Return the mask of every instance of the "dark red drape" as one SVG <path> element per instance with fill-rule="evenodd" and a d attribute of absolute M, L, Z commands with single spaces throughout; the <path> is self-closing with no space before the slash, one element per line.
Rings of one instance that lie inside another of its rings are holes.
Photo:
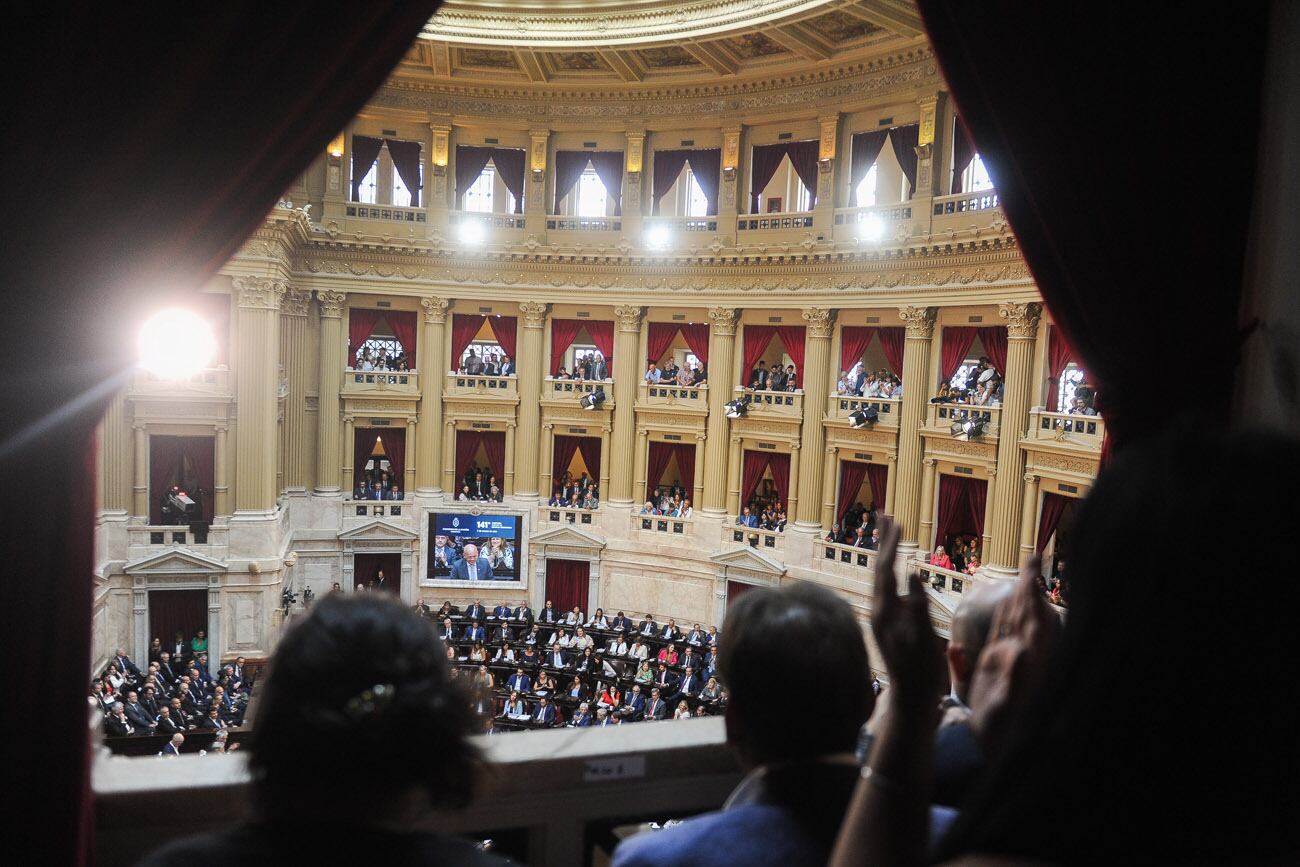
<path fill-rule="evenodd" d="M 482 174 L 488 163 L 494 157 L 496 149 L 489 147 L 458 145 L 456 149 L 454 179 L 456 209 L 463 208 L 465 194 Z"/>
<path fill-rule="evenodd" d="M 455 443 L 456 463 L 454 470 L 456 493 L 459 494 L 463 481 L 464 474 L 475 461 L 476 454 L 483 443 L 482 432 L 473 430 L 457 430 Z"/>
<path fill-rule="evenodd" d="M 1197 404 L 1203 418 L 1228 418 L 1239 348 L 1238 312 L 1253 194 L 1269 4 L 1244 4 L 1228 17 L 1170 16 L 1159 6 L 1136 6 L 1121 35 L 1104 37 L 1088 28 L 1086 8 L 1039 5 L 1028 11 L 1013 1 L 967 4 L 922 0 L 919 6 L 957 107 L 989 172 L 1038 289 L 1105 400 L 1106 427 L 1118 447 L 1170 425 L 1178 416 L 1152 397 L 1152 374 L 1185 354 L 1194 335 L 1198 363 Z M 1161 221 L 1149 231 L 1134 233 L 1132 227 L 1143 223 L 1149 207 L 1130 195 L 1150 182 L 1150 169 L 1124 148 L 1097 147 L 1094 122 L 1100 117 L 1131 142 L 1178 141 L 1162 153 L 1160 176 L 1171 180 L 1162 196 Z M 1210 105 L 1233 105 L 1231 138 L 1192 135 Z M 1187 45 L 1232 44 L 1234 61 L 1210 74 Z M 1100 57 L 1144 57 L 1143 63 L 1097 63 Z M 1197 256 L 1160 256 L 1156 250 L 1198 250 Z M 1186 303 L 1186 286 L 1202 287 L 1195 303 Z M 1215 220 L 1204 219 L 1204 202 L 1214 202 Z"/>
<path fill-rule="evenodd" d="M 558 371 L 565 354 L 572 345 L 578 334 L 587 323 L 581 320 L 571 320 L 553 319 L 551 325 L 552 329 L 551 358 L 549 373 L 553 375 Z"/>
<path fill-rule="evenodd" d="M 614 202 L 614 215 L 621 215 L 621 197 L 624 162 L 624 153 L 620 151 L 596 151 L 588 153 L 593 168 L 604 186 L 608 197 Z"/>
<path fill-rule="evenodd" d="M 889 370 L 896 375 L 901 376 L 903 369 L 904 352 L 906 336 L 904 327 L 878 327 L 877 332 Z"/>
<path fill-rule="evenodd" d="M 1008 350 L 1008 335 L 1006 326 L 989 326 L 977 328 L 977 335 L 992 366 L 999 374 L 1005 376 Z"/>
<path fill-rule="evenodd" d="M 517 318 L 512 316 L 494 316 L 488 320 L 494 335 L 503 352 L 513 360 L 517 361 L 516 353 L 517 345 Z"/>
<path fill-rule="evenodd" d="M 453 314 L 453 318 L 451 342 L 451 370 L 459 369 L 462 357 L 472 341 L 479 331 L 487 317 L 483 315 L 473 314 Z"/>
<path fill-rule="evenodd" d="M 678 480 L 688 493 L 693 489 L 695 448 L 690 444 L 652 441 L 649 446 L 646 483 L 646 494 L 647 500 L 655 488 L 670 483 L 674 480 L 662 478 L 671 460 L 676 457 L 679 474 Z"/>
<path fill-rule="evenodd" d="M 771 453 L 746 449 L 743 453 L 740 507 L 747 505 L 757 491 L 759 483 L 768 467 L 770 462 Z"/>
<path fill-rule="evenodd" d="M 727 597 L 726 601 L 729 604 L 739 598 L 746 592 L 752 589 L 757 585 L 736 581 L 728 580 L 726 589 Z"/>
<path fill-rule="evenodd" d="M 678 323 L 649 322 L 647 332 L 647 362 L 653 362 L 658 364 L 671 345 L 680 329 Z"/>
<path fill-rule="evenodd" d="M 421 143 L 417 141 L 408 141 L 389 138 L 385 141 L 398 176 L 411 194 L 410 207 L 420 207 L 422 183 L 421 178 Z"/>
<path fill-rule="evenodd" d="M 384 571 L 386 591 L 396 594 L 400 593 L 401 571 L 401 553 L 369 553 L 353 555 L 353 586 L 368 584 L 371 580 L 376 579 L 380 570 Z"/>
<path fill-rule="evenodd" d="M 560 205 L 563 200 L 573 189 L 591 159 L 592 153 L 583 151 L 556 151 L 554 155 L 554 194 L 552 214 L 557 215 L 561 213 Z"/>
<path fill-rule="evenodd" d="M 947 551 L 951 551 L 949 539 L 959 533 L 968 533 L 978 536 L 982 536 L 987 493 L 987 481 L 980 479 L 941 474 L 933 545 L 944 545 Z"/>
<path fill-rule="evenodd" d="M 719 177 L 721 162 L 721 149 L 703 149 L 664 150 L 655 152 L 652 176 L 652 213 L 659 214 L 661 199 L 674 184 L 688 161 L 693 175 L 706 197 L 708 215 L 718 214 Z"/>
<path fill-rule="evenodd" d="M 721 148 L 693 150 L 688 158 L 693 176 L 706 197 L 706 210 L 708 215 L 717 215 L 719 211 L 719 196 L 721 161 Z"/>
<path fill-rule="evenodd" d="M 844 326 L 841 333 L 841 372 L 847 372 L 856 364 L 862 360 L 876 329 L 871 326 L 864 327 Z"/>
<path fill-rule="evenodd" d="M 791 457 L 789 453 L 771 453 L 769 465 L 779 498 L 784 506 L 788 508 Z"/>
<path fill-rule="evenodd" d="M 956 372 L 967 356 L 976 336 L 977 328 L 968 326 L 947 326 L 942 329 L 940 382 L 948 382 Z M 914 383 L 908 385 L 914 388 Z"/>
<path fill-rule="evenodd" d="M 877 509 L 883 510 L 887 504 L 888 482 L 888 468 L 884 465 L 872 463 L 867 465 L 867 477 L 871 490 L 873 503 Z M 868 506 L 873 505 L 868 502 Z"/>
<path fill-rule="evenodd" d="M 589 475 L 596 480 L 598 487 L 600 483 L 602 443 L 600 437 L 581 437 L 578 442 L 578 449 L 583 461 L 587 468 Z M 600 491 L 602 499 L 605 492 Z"/>
<path fill-rule="evenodd" d="M 818 168 L 820 143 L 817 139 L 808 141 L 792 142 L 788 144 L 787 152 L 790 157 L 794 170 L 809 193 L 809 200 L 806 210 L 811 210 L 815 207 L 817 196 Z"/>
<path fill-rule="evenodd" d="M 856 461 L 841 461 L 839 488 L 839 497 L 836 512 L 836 521 L 842 521 L 845 514 L 856 502 L 857 494 L 863 481 L 867 477 L 868 464 Z"/>
<path fill-rule="evenodd" d="M 651 198 L 652 204 L 652 214 L 658 215 L 660 211 L 660 203 L 662 198 L 674 184 L 684 168 L 691 150 L 663 150 L 654 152 L 653 161 Z"/>
<path fill-rule="evenodd" d="M 524 199 L 526 184 L 526 150 L 511 148 L 495 148 L 492 156 L 492 160 L 502 181 L 514 198 L 514 214 L 524 214 Z"/>
<path fill-rule="evenodd" d="M 149 435 L 149 498 L 150 524 L 159 525 L 162 519 L 161 499 L 163 492 L 181 477 L 183 469 L 184 444 L 182 437 L 174 436 Z"/>
<path fill-rule="evenodd" d="M 1049 329 L 1047 360 L 1047 370 L 1048 380 L 1047 396 L 1045 408 L 1050 412 L 1057 412 L 1059 399 L 1059 380 L 1066 367 L 1074 357 L 1073 351 L 1059 328 L 1054 326 Z"/>
<path fill-rule="evenodd" d="M 373 332 L 380 318 L 384 315 L 384 311 L 364 308 L 349 308 L 348 314 L 349 320 L 348 330 L 349 336 L 349 356 L 348 363 L 351 364 L 355 362 L 358 350 Z"/>
<path fill-rule="evenodd" d="M 7 782 L 29 802 L 25 816 L 45 833 L 40 859 L 63 865 L 85 862 L 91 837 L 85 693 L 89 666 L 95 491 L 94 426 L 137 350 L 132 335 L 149 310 L 192 303 L 201 287 L 265 220 L 274 204 L 391 71 L 436 7 L 436 3 L 378 4 L 349 9 L 345 28 L 316 4 L 230 2 L 163 16 L 144 6 L 83 5 L 74 28 L 60 15 L 26 16 L 8 59 L 13 68 L 43 71 L 9 94 L 1 136 L 8 165 L 7 192 L 25 205 L 5 219 L 6 244 L 25 255 L 2 257 L 0 285 L 23 289 L 0 293 L 0 323 L 22 338 L 4 349 L 3 404 L 23 407 L 0 422 L 0 477 L 6 490 L 22 490 L 38 466 L 43 496 L 20 498 L 0 522 L 4 560 L 23 563 L 23 581 L 6 582 L 11 606 L 25 613 L 6 624 L 6 646 L 17 649 L 7 684 L 17 694 L 42 697 L 42 732 L 59 750 L 17 750 L 6 763 Z M 50 315 L 70 310 L 94 310 L 94 316 Z M 51 366 L 50 357 L 77 359 L 75 365 Z"/>
<path fill-rule="evenodd" d="M 416 313 L 409 311 L 392 311 L 382 314 L 392 330 L 397 341 L 401 345 L 410 369 L 414 370 L 416 366 L 417 333 L 418 329 Z"/>
<path fill-rule="evenodd" d="M 861 206 L 857 194 L 858 187 L 876 162 L 889 134 L 888 128 L 853 135 L 851 141 L 850 164 L 850 186 L 855 207 Z"/>
<path fill-rule="evenodd" d="M 555 610 L 561 612 L 571 611 L 575 606 L 585 613 L 588 608 L 590 564 L 587 560 L 581 561 L 558 559 L 547 557 L 546 562 L 546 575 L 545 598 L 553 604 Z"/>
<path fill-rule="evenodd" d="M 211 436 L 182 437 L 184 455 L 193 470 L 196 484 L 201 495 L 200 503 L 203 520 L 209 524 L 213 521 L 215 509 L 215 437 Z M 196 492 L 190 490 L 191 496 Z"/>
<path fill-rule="evenodd" d="M 360 197 L 360 186 L 362 181 L 376 161 L 383 146 L 383 139 L 355 134 L 352 138 L 351 163 L 351 201 L 358 201 Z"/>
<path fill-rule="evenodd" d="M 751 186 L 750 195 L 751 199 L 750 214 L 760 214 L 760 196 L 775 174 L 786 154 L 786 143 L 760 145 L 752 147 L 751 166 Z"/>
<path fill-rule="evenodd" d="M 384 449 L 390 464 L 390 475 L 397 487 L 405 491 L 405 430 L 401 428 L 381 430 L 380 435 Z"/>
<path fill-rule="evenodd" d="M 609 367 L 611 375 L 614 356 L 614 325 L 612 321 L 599 320 L 586 322 L 586 327 L 589 335 Z"/>
<path fill-rule="evenodd" d="M 149 638 L 161 638 L 165 646 L 179 630 L 187 641 L 195 636 L 199 630 L 208 631 L 208 590 L 200 588 L 180 590 L 148 590 L 149 628 Z"/>
<path fill-rule="evenodd" d="M 691 323 L 680 326 L 680 331 L 690 351 L 698 357 L 702 364 L 707 365 L 709 356 L 709 326 L 704 323 Z"/>
<path fill-rule="evenodd" d="M 554 436 L 552 472 L 554 482 L 562 479 L 579 447 L 581 438 L 572 436 Z"/>
<path fill-rule="evenodd" d="M 780 325 L 776 327 L 776 332 L 796 369 L 798 383 L 804 382 L 805 338 L 806 330 L 804 326 Z"/>
<path fill-rule="evenodd" d="M 460 479 L 473 462 L 480 446 L 484 449 L 489 471 L 484 473 L 485 482 L 489 474 L 497 475 L 499 484 L 504 485 L 505 451 L 505 433 L 501 431 L 487 431 L 457 430 L 456 435 L 456 459 L 457 463 L 455 468 L 457 493 L 462 483 Z"/>
<path fill-rule="evenodd" d="M 399 487 L 404 488 L 405 429 L 396 428 L 355 428 L 354 433 L 354 485 L 359 483 L 363 478 L 365 465 L 374 451 L 377 439 L 381 441 L 384 453 L 390 465 L 389 475 Z"/>
<path fill-rule="evenodd" d="M 976 152 L 973 141 L 967 132 L 961 118 L 957 115 L 954 119 L 953 164 L 951 187 L 951 194 L 958 194 L 962 192 L 962 182 L 963 174 L 970 165 Z"/>
<path fill-rule="evenodd" d="M 1055 531 L 1065 510 L 1073 502 L 1071 498 L 1056 493 L 1044 493 L 1036 543 L 1036 551 L 1040 553 L 1044 550 L 1049 540 Z"/>
<path fill-rule="evenodd" d="M 215 466 L 214 462 L 215 438 L 211 436 L 180 436 L 150 435 L 149 440 L 149 470 L 150 486 L 148 494 L 151 524 L 160 524 L 162 519 L 161 496 L 174 484 L 179 485 L 201 505 L 201 517 L 206 522 L 211 523 L 214 515 Z"/>
<path fill-rule="evenodd" d="M 693 445 L 679 443 L 676 447 L 677 453 L 677 462 L 680 475 L 679 481 L 686 492 L 687 497 L 693 496 L 695 468 L 695 460 L 696 450 Z"/>
<path fill-rule="evenodd" d="M 381 432 L 373 428 L 363 428 L 359 427 L 354 429 L 354 470 L 353 483 L 355 487 L 364 477 L 364 468 L 374 450 L 376 438 Z"/>
<path fill-rule="evenodd" d="M 889 137 L 896 158 L 903 172 L 909 183 L 909 198 L 915 195 L 916 188 L 918 157 L 916 151 L 919 139 L 919 124 L 891 128 Z"/>
<path fill-rule="evenodd" d="M 743 356 L 744 362 L 739 373 L 739 381 L 743 385 L 748 383 L 755 365 L 763 356 L 772 340 L 776 335 L 776 330 L 774 326 L 744 324 L 743 329 Z"/>
<path fill-rule="evenodd" d="M 489 472 L 484 474 L 486 480 L 492 473 L 497 476 L 499 484 L 504 485 L 506 436 L 504 431 L 486 431 L 481 434 L 483 444 L 487 458 Z"/>

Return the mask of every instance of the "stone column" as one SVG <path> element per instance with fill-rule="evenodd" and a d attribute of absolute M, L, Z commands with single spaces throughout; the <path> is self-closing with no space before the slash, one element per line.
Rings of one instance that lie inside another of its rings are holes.
<path fill-rule="evenodd" d="M 452 193 L 449 189 L 449 168 L 451 157 L 451 142 L 452 126 L 448 117 L 438 117 L 430 120 L 430 145 L 429 174 L 420 204 L 428 211 L 428 230 L 445 238 L 450 235 L 449 212 L 455 204 L 452 200 Z"/>
<path fill-rule="evenodd" d="M 282 299 L 289 286 L 282 281 L 273 279 L 236 277 L 233 282 L 237 295 L 236 405 L 237 409 L 235 516 L 243 515 L 251 519 L 268 518 L 273 514 L 277 500 L 276 479 L 278 395 L 279 389 L 279 312 Z"/>
<path fill-rule="evenodd" d="M 1038 540 L 1034 537 L 1039 513 L 1039 477 L 1032 473 L 1025 473 L 1024 478 L 1024 488 L 1020 540 L 1020 557 L 1021 563 L 1035 552 Z"/>
<path fill-rule="evenodd" d="M 529 167 L 525 198 L 525 224 L 529 235 L 539 243 L 546 243 L 546 216 L 551 208 L 549 182 L 550 129 L 530 129 L 528 161 Z"/>
<path fill-rule="evenodd" d="M 948 114 L 946 93 L 939 91 L 922 97 L 917 100 L 920 118 L 918 140 L 918 180 L 915 198 L 927 198 L 948 193 L 950 188 L 951 160 L 951 147 L 947 146 L 946 135 Z"/>
<path fill-rule="evenodd" d="M 729 444 L 728 440 L 729 424 L 724 408 L 731 398 L 734 375 L 735 336 L 738 318 L 736 309 L 716 307 L 709 310 L 710 327 L 708 374 L 708 413 L 706 429 L 705 454 L 703 468 L 704 481 L 702 511 L 714 517 L 721 517 L 727 513 L 728 491 Z"/>
<path fill-rule="evenodd" d="M 813 236 L 820 235 L 829 238 L 834 228 L 834 212 L 836 205 L 836 194 L 840 172 L 836 170 L 843 160 L 837 158 L 837 148 L 841 118 L 838 112 L 819 118 L 820 134 L 818 171 L 816 193 L 816 199 L 813 210 Z"/>
<path fill-rule="evenodd" d="M 424 496 L 436 496 L 444 493 L 441 486 L 443 419 L 442 395 L 447 365 L 446 324 L 449 301 L 435 296 L 426 296 L 420 300 L 424 311 L 422 329 L 418 352 L 418 376 L 421 394 L 419 421 L 419 437 L 415 444 L 407 442 L 407 451 L 416 455 L 415 493 Z"/>
<path fill-rule="evenodd" d="M 612 506 L 630 506 L 633 502 L 633 476 L 634 462 L 627 457 L 634 446 L 635 418 L 635 402 L 641 371 L 640 342 L 643 308 L 629 305 L 619 305 L 613 309 L 616 320 L 614 381 L 614 401 L 612 444 L 614 461 L 612 468 L 609 501 Z M 644 461 L 644 456 L 637 454 L 635 460 Z"/>
<path fill-rule="evenodd" d="M 837 450 L 835 446 L 826 446 L 822 475 L 822 497 L 821 522 L 823 527 L 830 528 L 836 521 L 836 507 L 838 476 L 836 462 Z"/>
<path fill-rule="evenodd" d="M 740 511 L 739 503 L 743 453 L 742 440 L 740 436 L 731 436 L 729 440 L 729 448 L 727 458 L 728 471 L 724 481 L 727 485 L 726 506 L 723 514 L 738 515 Z"/>
<path fill-rule="evenodd" d="M 528 445 L 521 449 L 517 449 L 517 425 L 508 421 L 505 436 L 505 468 L 503 481 L 503 496 L 513 496 L 518 486 L 518 477 L 516 473 L 516 467 L 522 464 L 521 453 L 533 454 L 535 467 L 536 450 Z M 523 485 L 528 486 L 526 480 Z M 537 442 L 535 437 L 532 442 Z M 538 492 L 533 492 L 534 497 Z"/>
<path fill-rule="evenodd" d="M 455 420 L 444 417 L 442 439 L 442 461 L 443 489 L 448 499 L 454 500 L 458 494 L 461 486 L 458 482 L 459 474 L 464 470 L 459 470 L 455 467 L 456 425 Z"/>
<path fill-rule="evenodd" d="M 353 479 L 354 471 L 352 460 L 354 437 L 354 421 L 351 415 L 345 415 L 343 419 L 343 440 L 348 444 L 346 451 L 342 453 L 348 455 L 345 462 L 340 456 L 341 468 L 341 480 L 342 494 L 345 499 L 351 497 L 355 487 Z"/>
<path fill-rule="evenodd" d="M 702 469 L 704 465 L 707 433 L 697 433 L 695 448 L 695 470 L 691 493 L 692 509 L 702 499 L 704 487 L 704 476 Z"/>
<path fill-rule="evenodd" d="M 340 423 L 341 419 L 340 394 L 342 390 L 346 355 L 342 318 L 346 302 L 346 293 L 322 289 L 317 294 L 320 310 L 320 339 L 317 464 L 315 494 L 326 496 L 339 496 L 341 491 L 340 470 L 342 464 Z"/>
<path fill-rule="evenodd" d="M 519 304 L 523 328 L 519 341 L 518 380 L 520 399 L 518 410 L 517 434 L 519 447 L 515 452 L 513 466 L 507 460 L 507 480 L 513 467 L 516 498 L 536 499 L 538 495 L 538 466 L 540 431 L 540 404 L 543 380 L 546 364 L 542 354 L 544 325 L 547 317 L 548 305 L 538 302 L 526 301 Z"/>
<path fill-rule="evenodd" d="M 124 392 L 119 390 L 110 401 L 99 428 L 99 447 L 97 453 L 97 463 L 100 489 L 99 507 L 102 512 L 120 516 L 127 515 L 128 498 L 125 474 L 129 464 L 126 443 L 125 399 Z"/>
<path fill-rule="evenodd" d="M 830 391 L 830 344 L 833 330 L 834 312 L 825 308 L 805 308 L 801 314 L 806 323 L 805 360 L 802 376 L 804 408 L 800 450 L 808 459 L 801 462 L 798 485 L 798 510 L 795 523 L 797 528 L 809 532 L 816 532 L 821 526 L 821 502 L 823 461 L 818 460 L 825 446 L 824 411 Z"/>
<path fill-rule="evenodd" d="M 937 308 L 908 306 L 900 309 L 900 316 L 906 324 L 906 336 L 903 377 L 904 395 L 900 409 L 899 436 L 895 504 L 895 517 L 901 526 L 900 548 L 917 549 L 919 535 L 921 458 L 923 453 L 923 441 L 920 433 L 928 400 L 930 356 Z"/>
<path fill-rule="evenodd" d="M 408 457 L 407 465 L 404 469 L 404 477 L 401 481 L 403 493 L 408 499 L 416 488 L 417 482 L 418 464 L 413 464 Z M 406 455 L 416 454 L 416 461 L 420 460 L 417 453 L 412 450 L 413 445 L 418 442 L 419 428 L 416 418 L 407 419 L 406 430 Z"/>
<path fill-rule="evenodd" d="M 288 288 L 282 300 L 280 322 L 281 362 L 288 379 L 288 394 L 285 400 L 282 440 L 284 474 L 283 485 L 288 491 L 306 491 L 311 483 L 315 468 L 313 455 L 316 436 L 309 423 L 307 408 L 307 394 L 314 384 L 318 352 L 313 352 L 310 319 L 311 291 Z"/>
<path fill-rule="evenodd" d="M 610 488 L 612 443 L 611 427 L 607 425 L 602 427 L 602 443 L 600 465 L 600 475 L 598 493 L 601 500 L 605 499 L 605 492 Z M 548 447 L 552 448 L 552 461 L 553 459 L 553 438 Z"/>
<path fill-rule="evenodd" d="M 928 551 L 934 544 L 933 536 L 935 517 L 934 511 L 936 476 L 936 460 L 927 456 L 922 460 L 923 465 L 920 498 L 920 512 L 918 542 L 919 547 Z"/>
<path fill-rule="evenodd" d="M 649 498 L 650 492 L 646 490 L 646 477 L 648 470 L 648 433 L 644 430 L 637 430 L 635 438 L 635 451 L 633 464 L 634 468 L 632 496 L 639 496 L 645 499 Z"/>
<path fill-rule="evenodd" d="M 229 496 L 229 472 L 228 425 L 223 424 L 215 427 L 214 458 L 214 518 L 219 518 L 230 515 Z"/>
<path fill-rule="evenodd" d="M 802 470 L 801 449 L 800 442 L 791 444 L 790 461 L 790 477 L 788 481 L 792 502 L 788 504 L 788 515 L 797 515 L 801 513 L 800 505 L 802 501 L 797 494 L 803 488 L 802 481 L 805 474 Z M 797 521 L 794 526 L 798 529 L 803 530 L 808 528 L 799 526 Z M 815 462 L 809 460 L 810 464 Z"/>
<path fill-rule="evenodd" d="M 644 130 L 626 132 L 625 169 L 621 201 L 622 225 L 624 236 L 633 240 L 635 246 L 643 246 L 642 231 L 643 227 L 642 182 L 645 175 L 643 169 L 646 134 Z"/>
<path fill-rule="evenodd" d="M 546 422 L 542 424 L 540 461 L 541 467 L 538 482 L 539 496 L 548 501 L 554 488 L 551 480 L 555 477 L 554 458 L 554 422 Z M 602 454 L 602 463 L 604 463 L 604 453 L 608 449 L 603 449 Z M 603 487 L 600 492 L 602 500 L 604 496 Z"/>
<path fill-rule="evenodd" d="M 1022 304 L 1004 303 L 999 306 L 999 315 L 1007 322 L 1008 334 L 1007 365 L 997 449 L 997 477 L 989 494 L 992 504 L 989 548 L 985 560 L 990 573 L 1010 578 L 1018 572 L 1019 531 L 1023 493 L 1024 454 L 1020 447 L 1021 438 L 1026 434 L 1031 402 L 1034 342 L 1041 313 L 1041 305 L 1037 303 Z"/>
<path fill-rule="evenodd" d="M 134 456 L 132 498 L 132 517 L 139 518 L 147 524 L 149 513 L 149 453 L 148 436 L 144 423 L 136 421 L 133 426 Z"/>
<path fill-rule="evenodd" d="M 886 514 L 893 515 L 896 501 L 897 455 L 887 455 L 887 465 L 886 496 L 884 506 Z"/>

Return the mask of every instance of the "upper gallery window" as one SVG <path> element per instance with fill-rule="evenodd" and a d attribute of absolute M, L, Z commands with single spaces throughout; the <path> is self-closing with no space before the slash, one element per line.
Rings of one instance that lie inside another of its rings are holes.
<path fill-rule="evenodd" d="M 708 215 L 708 200 L 702 188 L 696 179 L 693 171 L 689 167 L 685 170 L 687 181 L 687 188 L 686 217 L 700 217 Z"/>
<path fill-rule="evenodd" d="M 879 176 L 879 164 L 873 164 L 856 189 L 856 202 L 858 207 L 870 207 L 876 204 L 877 187 Z"/>
<path fill-rule="evenodd" d="M 607 191 L 594 169 L 588 168 L 581 175 L 578 183 L 576 212 L 579 217 L 604 217 L 607 212 L 607 206 L 608 196 Z"/>
<path fill-rule="evenodd" d="M 480 175 L 464 194 L 463 210 L 484 213 L 490 213 L 494 210 L 493 205 L 496 175 L 494 166 L 490 162 Z"/>
<path fill-rule="evenodd" d="M 974 154 L 970 165 L 963 175 L 963 182 L 962 189 L 966 192 L 975 192 L 994 188 L 993 182 L 979 154 Z"/>

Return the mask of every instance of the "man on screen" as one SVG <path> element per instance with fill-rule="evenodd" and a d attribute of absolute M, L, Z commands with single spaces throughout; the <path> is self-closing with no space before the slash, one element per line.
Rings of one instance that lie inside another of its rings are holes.
<path fill-rule="evenodd" d="M 454 580 L 489 581 L 494 578 L 490 564 L 485 560 L 480 560 L 477 546 L 471 543 L 464 546 L 463 553 L 463 559 L 455 563 L 451 570 L 450 578 Z"/>

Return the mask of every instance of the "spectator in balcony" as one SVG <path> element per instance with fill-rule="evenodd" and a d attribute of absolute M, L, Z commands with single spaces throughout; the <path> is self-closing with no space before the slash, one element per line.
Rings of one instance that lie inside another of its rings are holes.
<path fill-rule="evenodd" d="M 462 487 L 460 494 L 457 496 L 457 500 L 465 502 L 475 499 L 471 496 L 470 490 L 470 486 L 467 484 Z"/>
<path fill-rule="evenodd" d="M 677 385 L 681 387 L 688 387 L 694 384 L 694 375 L 692 370 L 682 365 L 676 372 L 675 379 Z"/>
<path fill-rule="evenodd" d="M 1068 411 L 1069 414 L 1073 414 L 1089 416 L 1094 416 L 1097 414 L 1094 408 L 1087 403 L 1084 397 L 1079 396 L 1079 388 L 1077 386 L 1074 399 Z"/>
<path fill-rule="evenodd" d="M 660 514 L 651 500 L 647 500 L 640 511 L 641 516 L 642 515 L 652 516 Z"/>
<path fill-rule="evenodd" d="M 832 543 L 842 544 L 845 538 L 843 532 L 839 523 L 834 523 L 829 531 L 824 535 L 824 541 Z"/>
<path fill-rule="evenodd" d="M 773 363 L 768 374 L 767 389 L 773 391 L 785 391 L 787 386 L 787 377 L 785 371 L 779 363 Z"/>
<path fill-rule="evenodd" d="M 594 510 L 598 508 L 599 502 L 594 493 L 594 489 L 588 488 L 585 493 L 580 505 L 583 510 Z"/>
<path fill-rule="evenodd" d="M 680 518 L 691 518 L 693 515 L 693 509 L 690 498 L 687 498 L 683 500 L 676 516 Z"/>
<path fill-rule="evenodd" d="M 929 402 L 936 404 L 953 402 L 954 398 L 953 391 L 948 383 L 945 382 L 940 385 L 936 394 Z"/>
<path fill-rule="evenodd" d="M 695 370 L 694 384 L 697 386 L 705 385 L 707 382 L 707 364 L 700 364 Z"/>
<path fill-rule="evenodd" d="M 938 545 L 935 549 L 928 561 L 930 565 L 945 569 L 952 570 L 953 566 L 952 560 L 945 551 L 944 546 Z"/>
<path fill-rule="evenodd" d="M 499 361 L 496 357 L 485 352 L 483 358 L 483 368 L 480 375 L 487 376 L 496 376 L 499 368 Z"/>
<path fill-rule="evenodd" d="M 848 371 L 841 371 L 836 384 L 836 392 L 837 396 L 846 396 L 854 393 L 853 386 L 849 379 Z"/>
<path fill-rule="evenodd" d="M 742 514 L 736 519 L 736 525 L 754 528 L 759 526 L 758 518 L 752 514 L 749 505 L 742 508 Z"/>
<path fill-rule="evenodd" d="M 462 371 L 467 375 L 475 376 L 484 374 L 485 366 L 484 362 L 479 356 L 476 350 L 471 348 L 462 360 Z"/>
<path fill-rule="evenodd" d="M 650 362 L 644 377 L 645 382 L 652 384 L 656 384 L 660 383 L 662 375 L 655 362 Z"/>
<path fill-rule="evenodd" d="M 764 390 L 768 388 L 770 376 L 770 372 L 759 362 L 751 374 L 749 385 L 750 390 Z"/>
<path fill-rule="evenodd" d="M 610 378 L 608 366 L 602 354 L 598 351 L 593 357 L 588 372 L 588 379 L 604 381 Z"/>
<path fill-rule="evenodd" d="M 497 485 L 490 485 L 485 500 L 492 502 L 503 502 L 503 493 Z"/>
<path fill-rule="evenodd" d="M 794 392 L 798 390 L 796 367 L 792 364 L 787 366 L 785 373 L 785 390 L 788 392 Z"/>

